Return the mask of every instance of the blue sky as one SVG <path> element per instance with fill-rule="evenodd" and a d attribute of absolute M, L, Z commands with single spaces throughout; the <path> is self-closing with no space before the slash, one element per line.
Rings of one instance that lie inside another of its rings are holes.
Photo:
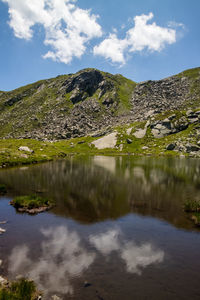
<path fill-rule="evenodd" d="M 115 74 L 119 73 L 138 82 L 150 79 L 160 79 L 177 73 L 186 69 L 200 66 L 200 0 L 100 0 L 96 1 L 92 0 L 0 0 L 0 90 L 10 90 L 29 83 L 42 79 L 54 77 L 61 74 L 73 73 L 84 68 L 95 68 Z"/>

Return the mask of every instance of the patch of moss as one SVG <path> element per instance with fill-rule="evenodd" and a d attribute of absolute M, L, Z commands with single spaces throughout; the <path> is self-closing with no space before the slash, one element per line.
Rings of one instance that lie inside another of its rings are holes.
<path fill-rule="evenodd" d="M 200 200 L 186 200 L 184 204 L 184 211 L 190 214 L 191 217 L 190 217 L 192 221 L 193 221 L 196 226 L 200 226 Z M 192 216 L 191 214 L 192 212 Z"/>
<path fill-rule="evenodd" d="M 0 288 L 0 299 L 3 300 L 31 300 L 36 299 L 36 289 L 35 285 L 33 281 L 29 281 L 25 279 L 21 279 L 21 280 L 11 283 L 10 286 L 9 286 L 5 288 Z"/>
<path fill-rule="evenodd" d="M 186 200 L 184 204 L 184 210 L 187 212 L 199 212 L 200 210 L 200 201 L 194 200 Z"/>
<path fill-rule="evenodd" d="M 21 208 L 29 210 L 44 207 L 49 207 L 52 205 L 52 201 L 49 200 L 45 198 L 40 197 L 36 195 L 30 195 L 26 196 L 19 196 L 14 198 L 11 203 L 16 209 L 20 209 Z"/>

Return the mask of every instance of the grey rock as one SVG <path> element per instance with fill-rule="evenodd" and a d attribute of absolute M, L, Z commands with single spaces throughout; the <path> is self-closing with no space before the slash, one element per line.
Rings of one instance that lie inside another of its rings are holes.
<path fill-rule="evenodd" d="M 86 141 L 80 141 L 76 144 L 82 144 L 86 143 Z"/>
<path fill-rule="evenodd" d="M 146 146 L 144 146 L 143 145 L 142 150 L 146 150 L 150 148 Z"/>
<path fill-rule="evenodd" d="M 127 141 L 128 144 L 132 144 L 132 140 L 128 138 Z"/>
<path fill-rule="evenodd" d="M 193 118 L 188 118 L 189 120 L 190 125 L 191 124 L 196 123 L 200 120 L 199 119 L 198 117 L 191 117 Z"/>
<path fill-rule="evenodd" d="M 193 152 L 200 151 L 200 147 L 196 145 L 188 143 L 187 145 L 186 143 L 186 151 L 189 152 Z"/>
<path fill-rule="evenodd" d="M 175 149 L 176 145 L 177 144 L 172 143 L 168 145 L 167 144 L 166 150 L 167 150 L 171 151 Z"/>
<path fill-rule="evenodd" d="M 23 151 L 31 153 L 34 153 L 34 151 L 28 147 L 26 146 L 21 146 L 17 149 L 20 151 Z"/>
<path fill-rule="evenodd" d="M 54 295 L 50 298 L 53 300 L 63 300 L 61 298 L 56 295 Z"/>
<path fill-rule="evenodd" d="M 187 111 L 186 114 L 187 117 L 192 116 L 194 113 L 191 109 Z"/>
<path fill-rule="evenodd" d="M 167 118 L 171 121 L 175 119 L 176 117 L 176 115 L 174 114 L 170 116 Z"/>

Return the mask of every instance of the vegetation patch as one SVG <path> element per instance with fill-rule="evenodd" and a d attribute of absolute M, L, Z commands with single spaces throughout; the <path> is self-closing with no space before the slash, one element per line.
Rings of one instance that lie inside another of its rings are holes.
<path fill-rule="evenodd" d="M 0 195 L 4 195 L 8 192 L 7 191 L 6 185 L 2 184 L 0 184 Z"/>
<path fill-rule="evenodd" d="M 183 77 L 188 77 L 192 79 L 196 79 L 199 78 L 200 74 L 200 68 L 191 68 L 193 69 L 186 70 L 182 72 L 175 76 L 182 78 Z"/>
<path fill-rule="evenodd" d="M 186 202 L 185 200 L 184 206 L 184 210 L 187 212 L 200 212 L 200 201 L 196 200 L 187 200 Z"/>
<path fill-rule="evenodd" d="M 26 212 L 30 214 L 35 214 L 43 212 L 48 210 L 52 208 L 54 204 L 53 203 L 53 202 L 45 198 L 40 197 L 36 195 L 31 195 L 27 196 L 19 196 L 13 199 L 10 203 L 12 205 L 20 212 Z"/>
<path fill-rule="evenodd" d="M 25 279 L 21 279 L 21 280 L 10 283 L 9 283 L 5 286 L 0 287 L 0 299 L 3 300 L 33 300 L 38 299 L 38 294 L 36 290 L 36 287 L 33 281 L 29 281 Z"/>
<path fill-rule="evenodd" d="M 200 200 L 186 200 L 184 204 L 184 208 L 185 212 L 192 214 L 190 216 L 190 217 L 192 221 L 193 221 L 196 226 L 200 226 Z"/>

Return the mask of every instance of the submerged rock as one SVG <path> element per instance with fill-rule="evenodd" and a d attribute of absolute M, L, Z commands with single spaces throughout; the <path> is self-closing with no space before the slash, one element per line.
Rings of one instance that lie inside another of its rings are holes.
<path fill-rule="evenodd" d="M 53 300 L 63 300 L 61 298 L 56 295 L 54 295 L 50 298 Z"/>
<path fill-rule="evenodd" d="M 3 287 L 7 285 L 8 285 L 8 280 L 4 278 L 1 276 L 0 277 L 0 286 L 4 286 Z"/>
<path fill-rule="evenodd" d="M 195 215 L 194 214 L 191 218 L 191 219 L 194 223 L 196 226 L 200 227 L 200 217 L 199 217 Z"/>
<path fill-rule="evenodd" d="M 0 228 L 0 235 L 6 232 L 6 230 L 2 228 Z"/>
<path fill-rule="evenodd" d="M 92 286 L 92 284 L 86 281 L 84 283 L 84 287 L 86 288 Z"/>

